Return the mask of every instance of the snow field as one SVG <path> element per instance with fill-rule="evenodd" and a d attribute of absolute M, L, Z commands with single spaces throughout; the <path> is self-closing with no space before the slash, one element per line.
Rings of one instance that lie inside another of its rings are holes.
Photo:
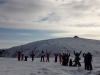
<path fill-rule="evenodd" d="M 50 58 L 50 62 L 40 62 L 40 58 L 35 58 L 33 62 L 32 63 L 31 58 L 28 58 L 28 61 L 17 61 L 17 58 L 0 58 L 0 75 L 88 75 L 87 73 L 90 71 L 84 70 L 84 68 L 83 57 L 81 60 L 81 65 L 83 66 L 79 67 L 75 67 L 63 66 L 59 63 L 60 62 L 54 63 L 54 58 Z M 99 57 L 95 57 L 95 59 L 94 57 L 92 62 L 93 66 L 93 69 L 89 75 L 99 75 L 100 73 L 100 59 Z"/>

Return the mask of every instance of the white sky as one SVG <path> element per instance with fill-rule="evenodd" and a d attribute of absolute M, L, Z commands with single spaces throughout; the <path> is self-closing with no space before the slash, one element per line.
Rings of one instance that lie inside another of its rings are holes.
<path fill-rule="evenodd" d="M 78 35 L 80 37 L 94 39 L 100 40 L 100 33 L 99 35 L 100 29 L 100 0 L 0 0 L 0 28 L 4 28 L 19 29 L 25 29 L 45 30 L 57 30 L 66 31 L 63 33 L 57 33 L 51 34 L 51 36 L 58 37 L 62 37 L 71 36 Z M 25 32 L 24 34 L 26 34 Z"/>

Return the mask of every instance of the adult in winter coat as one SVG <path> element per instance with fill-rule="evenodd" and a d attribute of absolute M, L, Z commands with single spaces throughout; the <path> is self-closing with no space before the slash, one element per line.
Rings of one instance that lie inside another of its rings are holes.
<path fill-rule="evenodd" d="M 46 51 L 46 62 L 50 62 L 49 58 L 50 54 L 51 53 Z"/>
<path fill-rule="evenodd" d="M 68 54 L 67 52 L 66 56 L 65 61 L 66 59 L 66 66 L 68 66 L 69 59 L 70 55 L 70 53 Z"/>
<path fill-rule="evenodd" d="M 65 66 L 66 66 L 66 55 L 67 54 L 63 53 L 62 58 L 62 65 Z"/>
<path fill-rule="evenodd" d="M 84 69 L 87 70 L 87 63 L 88 59 L 87 58 L 87 54 L 83 53 L 84 61 Z"/>
<path fill-rule="evenodd" d="M 62 59 L 63 59 L 62 65 L 64 66 L 68 66 L 69 59 L 70 53 L 68 54 L 69 53 L 65 54 L 64 52 Z"/>
<path fill-rule="evenodd" d="M 91 64 L 92 60 L 92 56 L 90 52 L 88 52 L 86 58 L 88 59 L 87 62 L 87 70 L 92 70 L 92 62 Z"/>
<path fill-rule="evenodd" d="M 45 62 L 44 58 L 45 54 L 43 50 L 42 49 L 41 56 L 41 63 L 42 61 Z"/>
<path fill-rule="evenodd" d="M 16 51 L 18 54 L 18 61 L 20 61 L 20 59 L 22 51 Z"/>
<path fill-rule="evenodd" d="M 61 65 L 62 59 L 62 55 L 63 54 L 59 53 L 59 61 Z"/>
<path fill-rule="evenodd" d="M 55 62 L 57 62 L 58 54 L 56 53 L 54 53 L 55 58 Z"/>
<path fill-rule="evenodd" d="M 22 59 L 20 60 L 24 60 L 24 54 L 21 54 Z"/>
<path fill-rule="evenodd" d="M 34 60 L 34 56 L 35 56 L 34 52 L 32 51 L 31 55 L 30 55 L 32 59 L 32 62 Z"/>
<path fill-rule="evenodd" d="M 81 57 L 79 57 L 81 53 L 81 50 L 80 53 L 76 53 L 74 50 L 75 59 L 74 62 L 75 62 L 73 66 L 74 66 L 74 67 L 78 65 L 79 66 L 81 66 L 80 61 L 79 62 L 80 58 Z"/>

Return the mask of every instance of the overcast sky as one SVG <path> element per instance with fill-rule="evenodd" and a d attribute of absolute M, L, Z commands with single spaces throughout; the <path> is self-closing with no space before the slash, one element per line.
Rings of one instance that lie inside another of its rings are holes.
<path fill-rule="evenodd" d="M 79 37 L 91 39 L 100 40 L 100 0 L 0 0 L 0 48 L 7 48 L 20 45 L 25 44 L 36 41 L 41 40 L 56 38 L 68 37 L 72 37 L 75 35 L 79 36 Z"/>

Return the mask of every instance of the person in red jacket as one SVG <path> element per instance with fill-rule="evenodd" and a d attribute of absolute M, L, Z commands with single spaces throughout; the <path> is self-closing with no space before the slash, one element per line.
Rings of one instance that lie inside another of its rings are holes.
<path fill-rule="evenodd" d="M 20 61 L 20 58 L 22 51 L 16 51 L 18 54 L 18 61 Z"/>
<path fill-rule="evenodd" d="M 59 61 L 61 65 L 62 59 L 62 55 L 63 54 L 59 53 Z"/>
<path fill-rule="evenodd" d="M 24 60 L 24 54 L 21 54 L 22 59 L 20 60 Z"/>
<path fill-rule="evenodd" d="M 50 51 L 49 54 L 46 50 L 46 58 L 47 56 L 46 62 L 50 62 L 49 58 L 50 54 Z"/>

